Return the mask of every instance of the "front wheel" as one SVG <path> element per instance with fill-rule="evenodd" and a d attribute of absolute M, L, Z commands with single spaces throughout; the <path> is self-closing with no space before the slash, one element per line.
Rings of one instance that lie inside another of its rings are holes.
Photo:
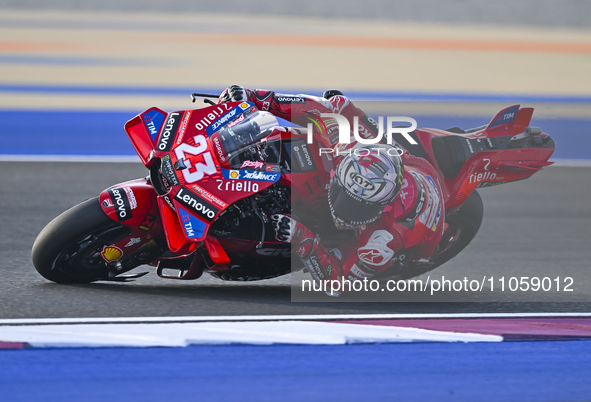
<path fill-rule="evenodd" d="M 35 240 L 32 250 L 32 261 L 37 271 L 48 280 L 59 283 L 87 283 L 108 278 L 110 269 L 102 258 L 100 253 L 104 245 L 110 244 L 128 234 L 128 228 L 110 219 L 102 210 L 97 196 L 73 207 L 52 220 L 40 233 Z"/>

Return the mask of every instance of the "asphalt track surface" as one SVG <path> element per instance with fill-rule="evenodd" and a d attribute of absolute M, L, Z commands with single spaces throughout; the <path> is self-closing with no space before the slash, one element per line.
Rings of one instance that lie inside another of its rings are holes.
<path fill-rule="evenodd" d="M 481 190 L 485 206 L 484 223 L 478 236 L 461 255 L 435 272 L 441 275 L 460 277 L 483 273 L 522 276 L 573 276 L 575 292 L 569 294 L 552 292 L 519 294 L 468 295 L 463 303 L 434 302 L 416 303 L 354 303 L 354 298 L 328 303 L 334 299 L 319 297 L 313 302 L 292 302 L 289 277 L 284 277 L 266 281 L 245 283 L 228 283 L 207 276 L 196 281 L 179 282 L 158 278 L 151 267 L 138 267 L 137 271 L 151 271 L 150 275 L 130 283 L 96 283 L 84 285 L 58 285 L 45 280 L 35 270 L 30 259 L 31 246 L 38 232 L 54 217 L 71 206 L 96 195 L 103 189 L 122 181 L 144 176 L 147 170 L 139 163 L 96 163 L 0 162 L 0 217 L 2 222 L 0 241 L 3 259 L 0 263 L 0 318 L 177 316 L 297 314 L 433 313 L 456 312 L 586 312 L 591 310 L 590 297 L 591 275 L 587 274 L 591 252 L 588 246 L 591 228 L 587 210 L 591 189 L 581 184 L 588 182 L 589 168 L 550 167 L 526 181 Z"/>

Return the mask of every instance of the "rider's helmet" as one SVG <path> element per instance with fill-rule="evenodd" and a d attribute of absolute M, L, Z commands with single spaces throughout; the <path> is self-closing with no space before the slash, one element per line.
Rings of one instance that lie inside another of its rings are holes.
<path fill-rule="evenodd" d="M 340 161 L 331 180 L 329 192 L 329 206 L 335 225 L 341 229 L 352 229 L 376 221 L 381 215 L 387 205 L 391 203 L 398 194 L 402 185 L 403 165 L 400 155 L 400 148 L 383 144 L 354 147 L 349 154 Z"/>

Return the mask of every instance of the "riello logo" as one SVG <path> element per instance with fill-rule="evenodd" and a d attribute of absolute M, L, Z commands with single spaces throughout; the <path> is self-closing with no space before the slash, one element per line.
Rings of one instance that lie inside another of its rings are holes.
<path fill-rule="evenodd" d="M 505 178 L 503 177 L 497 177 L 497 175 L 498 174 L 487 171 L 486 172 L 476 173 L 471 174 L 469 177 L 469 182 L 470 184 L 483 182 L 483 181 L 496 180 L 501 180 Z"/>

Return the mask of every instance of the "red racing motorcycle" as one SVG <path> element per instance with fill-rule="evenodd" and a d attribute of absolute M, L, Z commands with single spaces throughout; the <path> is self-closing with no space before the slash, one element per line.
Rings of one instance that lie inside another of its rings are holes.
<path fill-rule="evenodd" d="M 58 283 L 86 283 L 96 281 L 126 281 L 146 274 L 123 274 L 141 265 L 155 265 L 159 277 L 185 280 L 198 278 L 205 272 L 224 280 L 239 281 L 267 279 L 290 273 L 292 269 L 290 245 L 276 240 L 270 218 L 274 214 L 288 214 L 297 209 L 299 219 L 319 235 L 326 246 L 340 244 L 355 235 L 353 231 L 335 230 L 328 211 L 327 192 L 332 163 L 328 154 L 319 152 L 297 129 L 272 129 L 281 125 L 269 112 L 261 112 L 250 102 L 214 103 L 207 99 L 210 107 L 167 113 L 157 108 L 148 109 L 126 123 L 125 130 L 141 160 L 149 171 L 148 177 L 118 184 L 103 191 L 99 196 L 76 205 L 51 221 L 39 234 L 32 248 L 32 260 L 37 271 L 45 278 Z M 526 179 L 547 165 L 556 145 L 550 136 L 529 125 L 533 110 L 515 105 L 500 111 L 488 125 L 467 130 L 418 129 L 410 134 L 418 144 L 405 146 L 411 154 L 427 159 L 439 171 L 446 208 L 446 226 L 443 239 L 433 257 L 419 261 L 400 258 L 384 273 L 384 277 L 409 278 L 433 269 L 454 257 L 474 238 L 481 224 L 483 213 L 482 201 L 475 189 Z M 405 208 L 399 196 L 393 208 Z M 403 191 L 419 191 L 403 185 Z"/>

